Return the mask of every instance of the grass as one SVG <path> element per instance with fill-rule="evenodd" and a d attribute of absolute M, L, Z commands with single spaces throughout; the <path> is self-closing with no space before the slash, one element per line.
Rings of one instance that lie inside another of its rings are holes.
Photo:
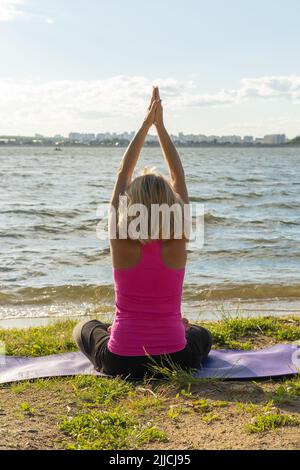
<path fill-rule="evenodd" d="M 22 412 L 23 412 L 25 416 L 29 416 L 30 417 L 35 415 L 36 411 L 36 410 L 28 405 L 28 403 L 24 402 L 22 402 L 20 407 Z"/>
<path fill-rule="evenodd" d="M 72 380 L 72 385 L 76 395 L 79 399 L 89 405 L 94 406 L 100 404 L 105 405 L 109 405 L 124 397 L 134 395 L 133 387 L 130 383 L 118 378 L 117 378 L 112 381 L 105 378 L 92 376 L 77 376 Z"/>
<path fill-rule="evenodd" d="M 275 430 L 275 428 L 287 426 L 296 426 L 300 423 L 295 418 L 286 414 L 275 412 L 269 412 L 269 414 L 265 413 L 260 413 L 255 416 L 250 424 L 246 426 L 247 430 L 252 433 L 262 433 L 271 430 Z"/>
<path fill-rule="evenodd" d="M 285 318 L 264 317 L 234 318 L 224 315 L 220 322 L 209 323 L 208 326 L 213 335 L 215 345 L 232 349 L 251 349 L 260 337 L 270 338 L 279 342 L 290 341 L 295 341 L 300 339 L 300 322 L 299 318 L 291 317 Z"/>
<path fill-rule="evenodd" d="M 276 448 L 276 429 L 285 434 L 292 425 L 299 433 L 300 405 L 300 376 L 279 381 L 251 382 L 229 382 L 213 379 L 197 379 L 189 372 L 170 363 L 163 367 L 153 366 L 152 372 L 158 373 L 163 380 L 148 377 L 136 383 L 126 381 L 118 377 L 111 379 L 93 376 L 40 379 L 35 381 L 26 381 L 0 386 L 0 430 L 5 429 L 0 442 L 0 448 L 32 448 L 83 449 L 132 449 L 183 448 L 261 448 L 260 435 L 264 434 L 264 445 Z M 300 339 L 300 318 L 291 317 L 279 318 L 235 318 L 224 316 L 220 322 L 204 322 L 213 333 L 214 347 L 246 349 Z M 64 321 L 45 327 L 25 329 L 0 330 L 0 339 L 9 355 L 45 355 L 77 350 L 71 335 L 75 321 Z M 300 446 L 295 437 L 297 433 L 292 435 L 286 434 L 285 444 L 293 448 Z"/>
<path fill-rule="evenodd" d="M 128 448 L 127 442 L 135 428 L 135 423 L 131 417 L 117 411 L 107 412 L 99 412 L 93 411 L 87 414 L 81 414 L 69 420 L 63 420 L 60 426 L 67 434 L 75 438 L 76 442 L 73 448 L 82 449 L 93 449 L 91 450 L 101 449 Z"/>
<path fill-rule="evenodd" d="M 250 349 L 256 345 L 262 337 L 271 339 L 279 342 L 300 340 L 300 318 L 291 316 L 282 318 L 272 317 L 250 317 L 246 318 L 238 317 L 233 318 L 228 315 L 223 314 L 222 320 L 215 322 L 204 322 L 201 324 L 210 329 L 213 335 L 214 347 L 217 348 L 223 347 L 233 349 Z M 72 338 L 72 331 L 77 322 L 73 320 L 67 320 L 52 324 L 48 326 L 23 329 L 18 329 L 0 330 L 0 343 L 2 340 L 6 350 L 6 354 L 17 356 L 39 356 L 74 351 L 78 350 Z"/>
<path fill-rule="evenodd" d="M 75 321 L 69 320 L 68 321 L 58 322 L 48 326 L 42 327 L 37 327 L 25 329 L 18 329 L 0 330 L 0 339 L 5 345 L 7 355 L 18 356 L 40 356 L 74 351 L 78 350 L 72 338 L 72 331 L 76 323 Z"/>
<path fill-rule="evenodd" d="M 208 423 L 206 424 L 211 424 L 212 422 L 220 420 L 219 419 L 219 414 L 213 413 L 209 413 L 202 418 L 204 422 Z"/>
<path fill-rule="evenodd" d="M 273 400 L 277 404 L 290 404 L 296 399 L 294 398 L 300 397 L 300 376 L 296 376 L 293 380 L 285 380 L 284 383 L 278 386 L 275 392 L 268 394 L 269 398 Z"/>
<path fill-rule="evenodd" d="M 75 443 L 68 447 L 80 450 L 98 450 L 129 449 L 135 448 L 142 444 L 149 442 L 166 442 L 167 439 L 164 433 L 152 425 L 144 426 L 136 419 L 135 419 L 119 407 L 112 411 L 92 411 L 89 413 L 81 414 L 69 420 L 65 419 L 60 425 L 61 430 L 62 430 L 75 439 Z"/>

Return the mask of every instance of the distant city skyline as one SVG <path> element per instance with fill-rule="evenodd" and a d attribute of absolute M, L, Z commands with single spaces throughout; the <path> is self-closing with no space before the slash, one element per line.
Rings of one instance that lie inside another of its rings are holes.
<path fill-rule="evenodd" d="M 135 131 L 126 131 L 121 133 L 112 132 L 94 133 L 87 133 L 71 132 L 67 137 L 60 134 L 52 136 L 45 136 L 37 133 L 33 136 L 0 136 L 0 144 L 15 144 L 20 145 L 29 143 L 47 145 L 71 145 L 75 144 L 92 145 L 109 142 L 114 145 L 129 143 L 135 135 Z M 285 134 L 269 134 L 262 137 L 257 137 L 249 135 L 241 136 L 235 135 L 225 136 L 211 135 L 207 136 L 203 134 L 187 134 L 180 132 L 177 134 L 170 134 L 173 141 L 179 144 L 199 144 L 203 143 L 214 144 L 231 144 L 254 145 L 258 144 L 269 145 L 279 145 L 288 143 L 293 139 L 288 139 Z M 149 133 L 146 137 L 145 143 L 159 143 L 157 135 Z"/>
<path fill-rule="evenodd" d="M 120 133 L 125 129 L 137 129 L 144 117 L 153 85 L 160 86 L 166 126 L 170 133 L 197 133 L 200 128 L 204 135 L 260 135 L 284 133 L 290 139 L 300 134 L 300 64 L 297 60 L 300 35 L 298 20 L 300 13 L 300 0 L 252 0 L 248 3 L 237 0 L 189 0 L 185 3 L 178 0 L 153 0 L 149 3 L 136 0 L 75 0 L 0 0 L 0 48 L 1 60 L 0 83 L 0 134 L 17 135 L 32 135 L 36 132 L 50 136 L 60 133 L 67 135 L 75 129 L 87 132 L 112 130 Z"/>
<path fill-rule="evenodd" d="M 48 138 L 53 138 L 70 139 L 74 139 L 78 137 L 90 138 L 92 139 L 97 137 L 110 136 L 119 136 L 128 138 L 132 139 L 136 131 L 134 130 L 129 131 L 127 130 L 121 132 L 109 131 L 108 130 L 103 132 L 84 132 L 74 131 L 70 132 L 66 135 L 60 133 L 52 135 L 48 135 L 35 132 L 30 135 L 14 134 L 12 135 L 3 133 L 2 135 L 0 132 L 0 138 L 25 137 Z M 257 139 L 261 140 L 267 137 L 279 136 L 283 137 L 288 140 L 299 137 L 300 133 L 291 137 L 291 139 L 287 138 L 286 134 L 282 133 L 276 133 L 266 134 L 258 136 L 254 136 L 246 133 L 244 135 L 240 135 L 232 134 L 231 137 L 238 137 L 246 140 Z M 180 137 L 181 135 L 187 137 L 192 136 L 197 137 L 201 137 L 218 138 L 229 137 L 228 136 L 212 134 L 211 135 L 207 135 L 203 133 L 195 132 L 197 133 L 185 133 L 180 131 L 176 133 L 171 133 L 170 132 L 171 136 L 176 136 Z M 155 131 L 153 127 L 151 127 L 148 132 L 147 137 L 156 137 L 157 133 Z"/>

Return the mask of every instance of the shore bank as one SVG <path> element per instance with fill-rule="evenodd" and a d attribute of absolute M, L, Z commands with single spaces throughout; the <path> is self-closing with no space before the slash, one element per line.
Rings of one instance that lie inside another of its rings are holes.
<path fill-rule="evenodd" d="M 300 376 L 291 379 L 246 382 L 194 379 L 188 374 L 175 370 L 165 381 L 147 380 L 133 384 L 117 378 L 108 380 L 100 377 L 84 376 L 19 382 L 0 386 L 0 449 L 205 449 L 300 449 Z M 270 317 L 232 318 L 228 316 L 217 322 L 202 322 L 213 332 L 214 348 L 253 349 L 265 347 L 278 343 L 300 341 L 300 317 L 292 316 L 280 318 Z M 0 330 L 0 339 L 4 343 L 8 355 L 31 355 L 38 356 L 76 350 L 71 334 L 75 321 L 68 320 L 43 327 L 20 329 Z"/>
<path fill-rule="evenodd" d="M 103 305 L 83 303 L 74 303 L 68 302 L 59 304 L 47 305 L 34 305 L 25 303 L 22 305 L 10 306 L 0 305 L 0 329 L 13 328 L 27 328 L 50 325 L 56 322 L 69 320 L 78 321 L 88 318 L 93 318 L 96 316 L 101 320 L 105 322 L 112 322 L 114 315 L 114 307 L 113 300 L 109 300 Z M 241 318 L 271 316 L 277 317 L 295 315 L 300 315 L 300 303 L 299 299 L 252 299 L 247 300 L 233 299 L 222 301 L 183 301 L 182 306 L 182 314 L 192 322 L 213 321 L 217 321 L 222 319 L 224 315 L 233 315 Z"/>

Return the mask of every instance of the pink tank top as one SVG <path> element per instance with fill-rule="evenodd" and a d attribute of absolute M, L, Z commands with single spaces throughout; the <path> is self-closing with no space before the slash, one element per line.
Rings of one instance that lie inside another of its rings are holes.
<path fill-rule="evenodd" d="M 167 267 L 164 263 L 161 254 L 161 241 L 155 241 L 141 246 L 141 257 L 138 264 L 129 268 L 113 269 L 115 289 L 115 316 L 108 345 L 108 349 L 115 354 L 125 356 L 138 356 L 167 354 L 185 349 L 186 343 L 185 330 L 181 315 L 181 307 L 182 291 L 185 269 L 175 269 Z"/>

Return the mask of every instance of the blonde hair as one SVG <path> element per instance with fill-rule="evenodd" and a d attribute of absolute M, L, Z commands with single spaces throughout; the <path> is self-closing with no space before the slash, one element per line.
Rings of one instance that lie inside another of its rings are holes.
<path fill-rule="evenodd" d="M 160 206 L 165 205 L 171 208 L 179 204 L 179 210 L 181 213 L 181 217 L 183 217 L 183 202 L 178 194 L 173 189 L 171 185 L 164 176 L 153 168 L 150 169 L 146 167 L 141 171 L 140 175 L 133 179 L 131 183 L 126 190 L 123 195 L 127 197 L 127 210 L 126 214 L 127 220 L 127 230 L 130 223 L 137 216 L 128 215 L 129 208 L 136 204 L 141 204 L 147 209 L 148 219 L 148 239 L 138 239 L 143 243 L 151 242 L 152 231 L 151 230 L 153 222 L 152 205 Z M 169 231 L 170 239 L 174 239 L 174 234 L 175 220 L 176 216 L 173 210 L 171 210 L 167 228 Z M 166 228 L 163 224 L 162 215 L 163 214 L 159 213 L 159 225 L 156 229 L 156 235 L 153 239 L 163 239 L 163 229 Z M 125 215 L 122 210 L 119 214 L 119 223 Z"/>

